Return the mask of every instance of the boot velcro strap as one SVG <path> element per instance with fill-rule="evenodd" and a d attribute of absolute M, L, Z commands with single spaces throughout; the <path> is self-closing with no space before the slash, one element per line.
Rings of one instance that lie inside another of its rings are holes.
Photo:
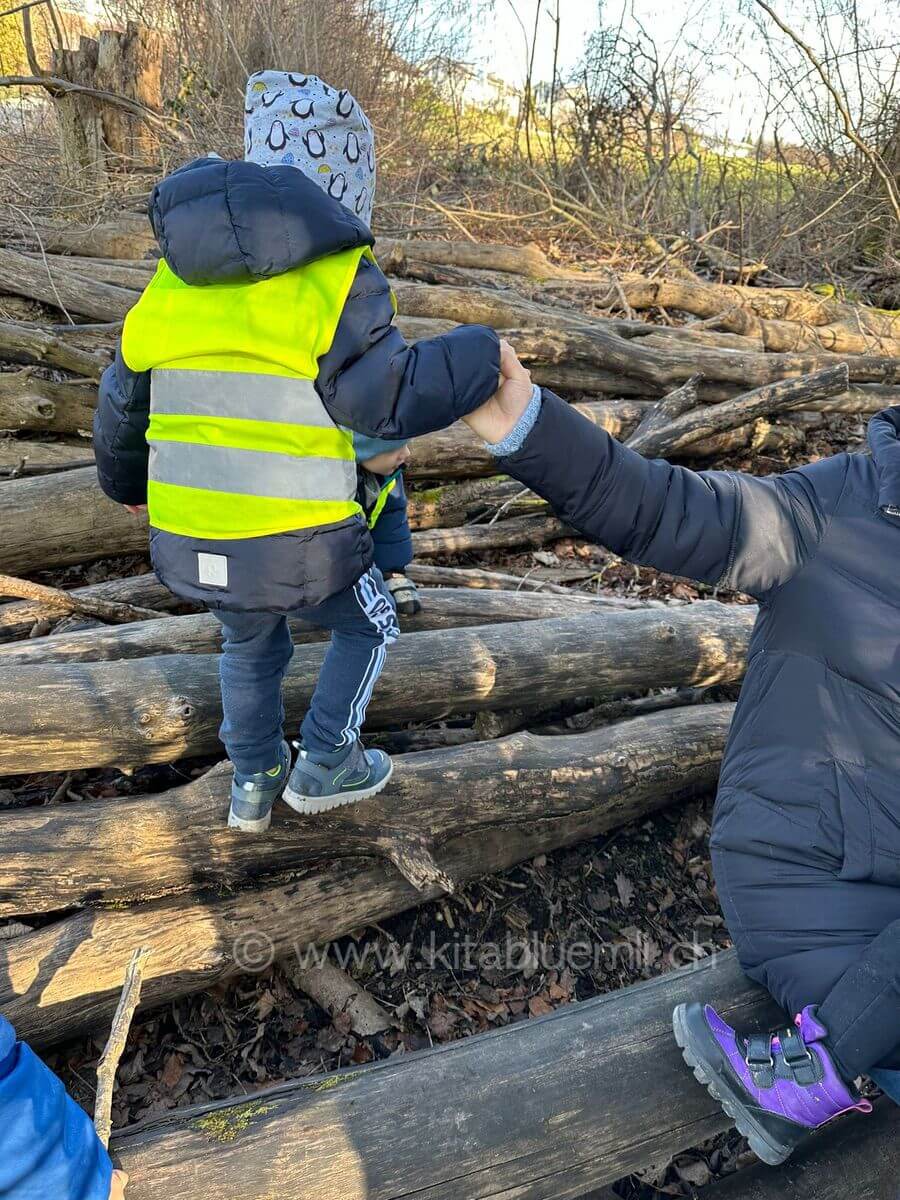
<path fill-rule="evenodd" d="M 772 1035 L 753 1035 L 747 1039 L 745 1059 L 756 1087 L 769 1088 L 774 1085 L 775 1073 L 775 1061 L 772 1044 Z"/>
<path fill-rule="evenodd" d="M 797 1083 L 801 1085 L 808 1085 L 817 1081 L 818 1075 L 816 1058 L 806 1045 L 803 1039 L 796 1030 L 788 1029 L 779 1035 L 780 1044 L 784 1061 Z"/>

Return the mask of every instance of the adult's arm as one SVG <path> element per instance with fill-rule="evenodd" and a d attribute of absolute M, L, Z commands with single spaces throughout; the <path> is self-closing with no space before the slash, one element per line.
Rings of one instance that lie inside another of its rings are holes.
<path fill-rule="evenodd" d="M 789 580 L 817 549 L 846 477 L 845 455 L 767 479 L 723 471 L 698 472 L 660 460 L 648 460 L 624 446 L 546 389 L 504 444 L 497 447 L 500 468 L 548 500 L 562 518 L 592 539 L 631 562 L 750 594 L 760 599 Z"/>
<path fill-rule="evenodd" d="M 480 325 L 461 326 L 444 335 L 409 345 L 393 323 L 395 312 L 390 286 L 377 264 L 367 257 L 362 260 L 337 327 L 330 350 L 320 358 L 316 387 L 335 423 L 367 436 L 402 441 L 448 426 L 483 404 L 496 391 L 499 371 L 499 341 L 495 331 Z"/>
<path fill-rule="evenodd" d="M 17 1042 L 11 1025 L 0 1016 L 0 1197 L 7 1200 L 106 1200 L 110 1195 L 112 1164 L 87 1115 L 67 1094 L 61 1082 L 24 1043 Z"/>
<path fill-rule="evenodd" d="M 119 344 L 114 362 L 103 372 L 100 384 L 98 405 L 94 418 L 94 449 L 100 485 L 105 494 L 119 503 L 133 505 L 146 504 L 149 448 L 146 438 L 150 412 L 150 371 L 136 372 L 127 367 Z"/>

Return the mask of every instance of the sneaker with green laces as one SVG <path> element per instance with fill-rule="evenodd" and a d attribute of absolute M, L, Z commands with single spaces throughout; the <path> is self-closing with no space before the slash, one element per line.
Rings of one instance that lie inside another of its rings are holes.
<path fill-rule="evenodd" d="M 307 815 L 322 813 L 344 805 L 374 796 L 382 791 L 393 774 L 393 763 L 389 756 L 381 750 L 374 749 L 366 750 L 357 739 L 348 753 L 333 766 L 313 762 L 304 748 L 300 747 L 298 757 L 283 794 L 284 801 L 296 812 Z"/>
<path fill-rule="evenodd" d="M 269 828 L 273 805 L 283 791 L 288 778 L 291 762 L 290 748 L 287 741 L 283 741 L 279 750 L 279 762 L 268 771 L 244 775 L 235 770 L 232 783 L 231 800 L 228 822 L 230 828 L 252 833 L 263 833 Z"/>

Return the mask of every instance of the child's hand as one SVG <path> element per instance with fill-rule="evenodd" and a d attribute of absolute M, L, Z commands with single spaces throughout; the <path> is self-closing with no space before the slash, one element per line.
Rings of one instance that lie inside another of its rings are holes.
<path fill-rule="evenodd" d="M 125 1172 L 119 1171 L 113 1171 L 109 1200 L 125 1200 L 125 1191 L 128 1181 L 128 1176 Z"/>
<path fill-rule="evenodd" d="M 136 516 L 147 512 L 147 504 L 133 505 L 126 504 L 122 506 L 131 514 Z"/>
<path fill-rule="evenodd" d="M 497 392 L 481 407 L 463 418 L 473 431 L 486 442 L 495 443 L 502 441 L 513 429 L 529 404 L 532 395 L 533 387 L 529 372 L 522 366 L 513 347 L 507 342 L 501 339 L 500 384 Z"/>

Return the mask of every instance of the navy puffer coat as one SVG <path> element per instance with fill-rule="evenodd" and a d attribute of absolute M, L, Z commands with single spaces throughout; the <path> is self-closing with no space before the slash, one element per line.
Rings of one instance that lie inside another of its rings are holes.
<path fill-rule="evenodd" d="M 792 1014 L 821 1001 L 878 936 L 900 919 L 900 407 L 874 417 L 869 428 L 870 453 L 841 454 L 769 479 L 715 471 L 698 473 L 660 461 L 648 461 L 617 442 L 546 391 L 539 418 L 518 453 L 501 460 L 503 469 L 550 500 L 559 515 L 591 538 L 633 562 L 754 595 L 761 606 L 722 771 L 712 837 L 714 867 L 720 900 L 742 964 Z M 894 967 L 894 1053 L 885 1066 L 900 1067 L 900 961 Z"/>

